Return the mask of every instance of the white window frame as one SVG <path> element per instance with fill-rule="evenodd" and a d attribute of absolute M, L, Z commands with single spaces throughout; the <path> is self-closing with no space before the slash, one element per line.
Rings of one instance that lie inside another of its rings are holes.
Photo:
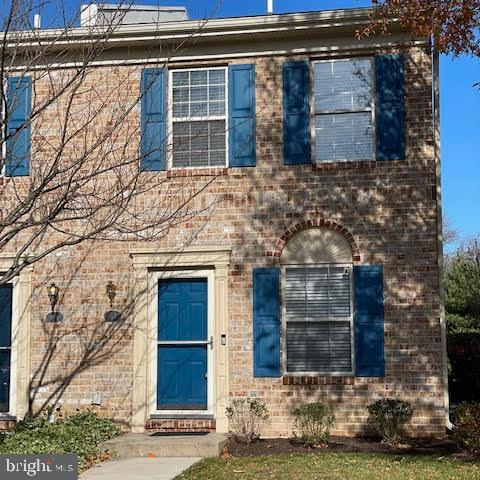
<path fill-rule="evenodd" d="M 336 263 L 332 264 L 296 264 L 282 265 L 281 270 L 281 308 L 282 316 L 281 327 L 282 331 L 281 336 L 281 345 L 282 353 L 281 355 L 282 369 L 286 376 L 350 376 L 354 375 L 355 369 L 355 349 L 354 326 L 354 294 L 353 267 L 353 263 Z M 351 353 L 351 370 L 345 371 L 313 371 L 291 372 L 287 371 L 287 326 L 286 303 L 286 269 L 293 268 L 303 268 L 307 269 L 314 268 L 324 268 L 327 267 L 338 267 L 347 268 L 350 273 L 350 314 L 349 318 L 335 319 L 326 320 L 326 322 L 333 322 L 337 321 L 342 322 L 350 321 Z"/>
<path fill-rule="evenodd" d="M 170 417 L 174 415 L 202 417 L 212 418 L 214 414 L 215 398 L 215 363 L 214 349 L 217 345 L 207 345 L 207 410 L 183 410 L 175 409 L 169 410 L 165 409 L 157 410 L 157 383 L 158 379 L 157 362 L 158 332 L 158 284 L 160 280 L 183 278 L 184 279 L 203 278 L 207 280 L 207 339 L 216 342 L 215 335 L 214 315 L 215 301 L 215 272 L 212 268 L 208 270 L 175 270 L 151 272 L 149 280 L 151 282 L 151 295 L 149 301 L 149 314 L 150 320 L 149 337 L 149 345 L 150 355 L 149 368 L 150 372 L 149 381 L 149 397 L 150 401 L 149 410 L 150 418 Z"/>
<path fill-rule="evenodd" d="M 191 170 L 219 168 L 229 168 L 229 129 L 228 125 L 229 113 L 229 89 L 228 66 L 212 67 L 204 66 L 206 67 L 186 68 L 184 69 L 180 68 L 168 70 L 167 109 L 167 137 L 168 141 L 167 154 L 167 170 L 183 170 L 187 169 Z M 187 117 L 173 118 L 173 73 L 179 71 L 183 72 L 200 71 L 203 70 L 225 70 L 225 114 L 221 116 L 217 115 L 209 115 L 202 117 Z M 210 165 L 198 166 L 179 167 L 173 166 L 173 122 L 180 122 L 207 121 L 214 121 L 217 120 L 225 120 L 225 165 L 211 166 Z"/>
<path fill-rule="evenodd" d="M 317 165 L 339 162 L 345 163 L 367 161 L 376 161 L 377 156 L 376 135 L 376 119 L 375 115 L 376 105 L 376 85 L 375 62 L 373 56 L 350 56 L 352 57 L 329 58 L 317 59 L 310 62 L 310 82 L 312 87 L 310 90 L 310 107 L 311 143 L 312 164 L 319 164 Z M 351 110 L 347 109 L 341 110 L 323 110 L 317 114 L 315 107 L 315 90 L 314 67 L 316 63 L 328 63 L 344 61 L 346 60 L 369 60 L 371 64 L 371 70 L 372 100 L 368 109 L 356 110 Z M 352 113 L 361 113 L 363 112 L 371 112 L 372 126 L 372 139 L 373 145 L 372 154 L 372 158 L 358 159 L 334 159 L 321 161 L 317 160 L 316 151 L 316 115 Z"/>

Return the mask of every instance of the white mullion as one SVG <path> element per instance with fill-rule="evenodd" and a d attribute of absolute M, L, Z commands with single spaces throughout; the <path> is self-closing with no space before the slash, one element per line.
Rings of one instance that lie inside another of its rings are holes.
<path fill-rule="evenodd" d="M 202 121 L 210 121 L 221 120 L 225 120 L 225 115 L 220 116 L 218 115 L 213 115 L 211 116 L 205 116 L 199 117 L 201 116 L 180 117 L 173 117 L 173 121 L 178 122 Z"/>

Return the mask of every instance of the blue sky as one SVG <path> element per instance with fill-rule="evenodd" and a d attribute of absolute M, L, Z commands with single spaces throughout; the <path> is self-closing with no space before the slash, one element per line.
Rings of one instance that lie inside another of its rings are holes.
<path fill-rule="evenodd" d="M 444 212 L 463 237 L 480 234 L 480 91 L 473 88 L 473 84 L 480 80 L 480 60 L 463 57 L 456 59 L 442 57 L 440 66 L 441 106 L 442 176 L 443 204 Z M 266 0 L 161 0 L 138 0 L 138 4 L 185 5 L 191 18 L 218 16 L 236 16 L 262 14 L 266 11 Z M 369 6 L 370 0 L 274 0 L 274 13 Z M 89 1 L 67 0 L 69 9 L 77 9 L 80 3 L 87 3 Z M 61 0 L 50 0 L 55 3 Z"/>

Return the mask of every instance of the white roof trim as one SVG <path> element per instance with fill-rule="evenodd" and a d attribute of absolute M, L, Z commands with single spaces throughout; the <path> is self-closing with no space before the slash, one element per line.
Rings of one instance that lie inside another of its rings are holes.
<path fill-rule="evenodd" d="M 370 22 L 371 8 L 351 9 L 257 16 L 224 18 L 216 18 L 205 20 L 193 20 L 169 22 L 162 22 L 155 25 L 150 24 L 134 25 L 120 25 L 108 34 L 107 43 L 146 42 L 153 40 L 179 40 L 187 38 L 214 38 L 224 42 L 226 36 L 279 33 L 286 32 L 292 33 L 309 29 L 345 29 L 351 31 Z M 55 46 L 74 48 L 90 42 L 105 35 L 106 27 L 95 26 L 74 28 L 67 31 L 60 29 L 49 29 L 37 31 L 12 32 L 7 37 L 7 48 L 20 45 L 25 47 L 38 46 L 38 43 L 51 41 Z M 392 27 L 399 27 L 398 23 L 392 18 Z"/>

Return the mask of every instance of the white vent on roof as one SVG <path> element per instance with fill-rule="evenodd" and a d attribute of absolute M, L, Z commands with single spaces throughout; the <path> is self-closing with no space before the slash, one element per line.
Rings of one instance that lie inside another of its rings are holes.
<path fill-rule="evenodd" d="M 267 14 L 271 15 L 272 13 L 273 15 L 273 0 L 267 0 Z"/>
<path fill-rule="evenodd" d="M 188 15 L 185 7 L 169 6 L 124 5 L 104 4 L 98 4 L 92 3 L 87 5 L 81 5 L 81 11 L 80 22 L 81 26 L 87 27 L 107 25 L 125 25 L 154 24 L 166 22 L 188 20 Z"/>
<path fill-rule="evenodd" d="M 40 14 L 35 14 L 34 17 L 33 28 L 37 30 L 41 28 L 41 18 Z"/>

